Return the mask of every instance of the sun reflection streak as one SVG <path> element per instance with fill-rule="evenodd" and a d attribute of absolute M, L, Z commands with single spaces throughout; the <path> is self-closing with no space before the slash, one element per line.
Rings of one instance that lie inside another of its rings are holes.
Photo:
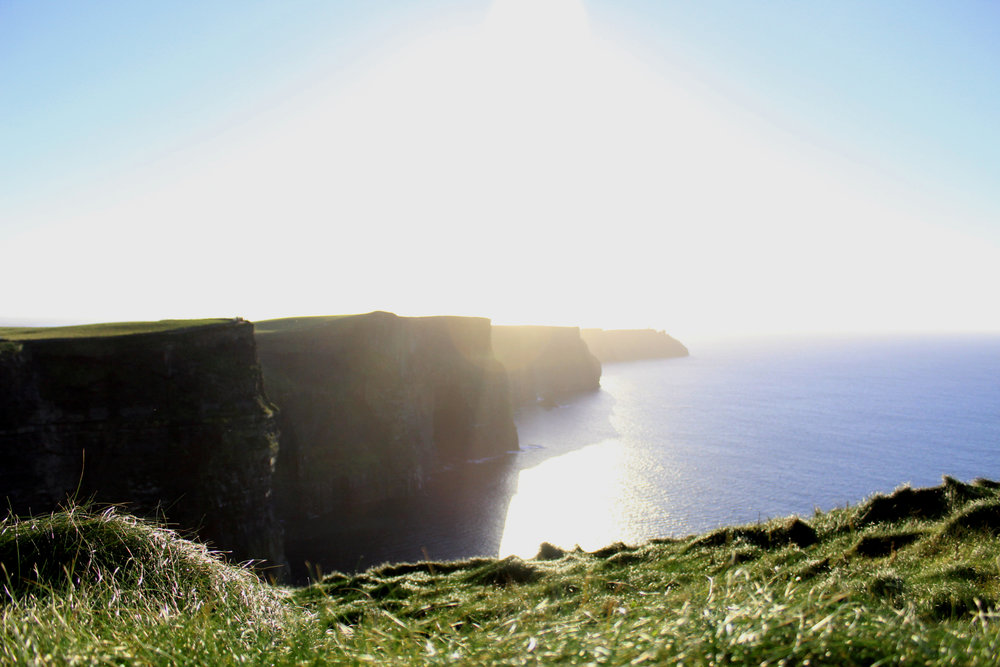
<path fill-rule="evenodd" d="M 519 473 L 517 491 L 509 503 L 499 555 L 535 556 L 542 541 L 565 548 L 579 545 L 584 549 L 593 550 L 627 537 L 627 527 L 623 519 L 626 470 L 624 449 L 620 440 L 610 439 L 551 459 Z"/>

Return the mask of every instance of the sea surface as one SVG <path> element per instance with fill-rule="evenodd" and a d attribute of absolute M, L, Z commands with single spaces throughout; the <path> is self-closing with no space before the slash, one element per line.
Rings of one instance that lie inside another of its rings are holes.
<path fill-rule="evenodd" d="M 317 549 L 335 538 L 344 550 L 321 565 L 354 570 L 382 561 L 535 554 L 541 542 L 594 549 L 619 540 L 632 543 L 655 537 L 681 536 L 729 524 L 748 523 L 791 514 L 803 516 L 862 500 L 874 492 L 888 492 L 900 484 L 935 485 L 947 474 L 966 481 L 978 477 L 1000 478 L 1000 336 L 760 339 L 693 344 L 688 358 L 604 364 L 601 391 L 578 395 L 553 408 L 527 406 L 516 415 L 522 450 L 502 458 L 466 464 L 441 476 L 410 504 L 372 508 L 334 535 L 317 534 Z"/>

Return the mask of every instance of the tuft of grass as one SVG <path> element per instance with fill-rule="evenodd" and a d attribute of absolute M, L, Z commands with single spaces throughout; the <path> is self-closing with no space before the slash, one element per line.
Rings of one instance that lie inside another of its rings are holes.
<path fill-rule="evenodd" d="M 199 607 L 227 599 L 241 607 L 250 600 L 259 607 L 260 595 L 274 597 L 270 589 L 262 588 L 256 576 L 247 569 L 229 567 L 203 545 L 180 537 L 175 531 L 148 521 L 120 512 L 113 506 L 96 513 L 81 506 L 47 515 L 22 519 L 10 516 L 0 521 L 0 581 L 3 585 L 4 602 L 16 602 L 25 598 L 59 594 L 68 590 L 111 588 L 121 600 L 152 600 L 180 607 Z"/>
<path fill-rule="evenodd" d="M 53 664 L 197 663 L 190 655 L 230 660 L 237 653 L 264 650 L 280 636 L 287 613 L 284 591 L 264 584 L 248 569 L 229 565 L 200 544 L 180 538 L 174 531 L 110 508 L 98 513 L 77 507 L 43 516 L 19 519 L 8 515 L 0 524 L 0 664 Z"/>

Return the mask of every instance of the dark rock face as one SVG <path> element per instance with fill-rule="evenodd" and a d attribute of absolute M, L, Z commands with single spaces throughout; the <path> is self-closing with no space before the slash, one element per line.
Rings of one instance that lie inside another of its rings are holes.
<path fill-rule="evenodd" d="M 493 347 L 497 357 L 507 370 L 510 380 L 512 399 L 518 404 L 551 401 L 576 393 L 596 390 L 600 388 L 601 366 L 582 339 L 578 327 L 523 326 L 494 326 L 492 332 Z"/>
<path fill-rule="evenodd" d="M 517 436 L 512 416 L 505 371 L 491 354 L 490 323 L 487 319 L 452 317 L 402 318 L 382 311 L 364 315 L 275 320 L 257 323 L 257 341 L 267 394 L 278 405 L 282 442 L 277 474 L 280 514 L 288 520 L 289 546 L 294 538 L 294 522 L 308 517 L 347 512 L 352 506 L 408 496 L 418 490 L 435 470 L 450 463 L 498 455 L 517 448 Z"/>
<path fill-rule="evenodd" d="M 603 363 L 646 359 L 679 357 L 688 356 L 689 352 L 684 345 L 664 332 L 650 329 L 640 330 L 619 330 L 583 329 L 581 335 L 592 353 Z"/>
<path fill-rule="evenodd" d="M 131 513 L 161 517 L 232 555 L 233 560 L 262 559 L 279 566 L 284 563 L 282 535 L 274 514 L 271 490 L 273 468 L 277 450 L 277 431 L 272 410 L 264 398 L 251 324 L 243 321 L 223 321 L 213 324 L 154 333 L 0 342 L 0 496 L 18 514 L 49 512 L 71 497 L 103 503 L 123 503 Z"/>

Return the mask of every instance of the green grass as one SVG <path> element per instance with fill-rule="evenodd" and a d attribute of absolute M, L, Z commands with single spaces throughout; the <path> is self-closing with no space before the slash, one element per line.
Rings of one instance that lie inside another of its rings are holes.
<path fill-rule="evenodd" d="M 255 321 L 254 330 L 256 334 L 267 334 L 297 332 L 304 331 L 339 321 L 346 321 L 371 315 L 371 312 L 366 314 L 351 314 L 320 316 L 308 316 Z"/>
<path fill-rule="evenodd" d="M 178 538 L 177 533 L 111 510 L 95 513 L 76 508 L 50 515 L 18 520 L 8 517 L 0 525 L 0 664 L 194 664 L 200 661 L 232 663 L 240 653 L 269 651 L 288 623 L 289 608 L 285 592 L 262 583 L 250 571 L 223 563 L 202 545 Z"/>
<path fill-rule="evenodd" d="M 0 616 L 0 664 L 432 664 L 937 665 L 994 665 L 1000 648 L 1000 537 L 1000 493 L 994 483 L 965 484 L 948 479 L 929 493 L 902 489 L 855 506 L 807 517 L 725 529 L 680 540 L 661 540 L 634 546 L 619 544 L 591 553 L 545 546 L 536 557 L 386 565 L 358 574 L 332 573 L 299 590 L 271 587 L 166 530 L 113 512 L 97 515 L 79 510 L 20 521 L 9 519 L 0 526 L 0 560 L 7 573 Z"/>
<path fill-rule="evenodd" d="M 164 320 L 148 322 L 125 322 L 53 327 L 0 327 L 0 340 L 13 341 L 78 338 L 91 338 L 156 333 L 227 323 L 234 320 L 221 318 L 174 320 Z"/>

